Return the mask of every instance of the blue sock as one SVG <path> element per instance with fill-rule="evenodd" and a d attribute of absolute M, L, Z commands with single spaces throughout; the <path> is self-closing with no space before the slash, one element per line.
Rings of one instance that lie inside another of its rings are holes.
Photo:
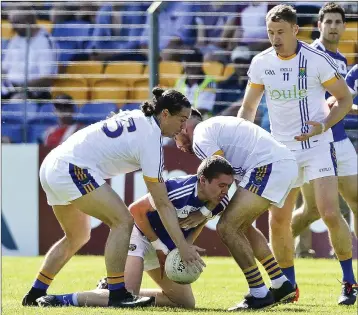
<path fill-rule="evenodd" d="M 286 277 L 291 283 L 294 287 L 296 285 L 295 274 L 294 266 L 290 266 L 292 267 L 285 268 L 281 268 L 281 269 L 283 273 Z"/>
<path fill-rule="evenodd" d="M 36 278 L 35 282 L 34 282 L 32 287 L 36 289 L 47 291 L 47 290 L 49 286 L 49 285 L 37 279 Z"/>
<path fill-rule="evenodd" d="M 73 294 L 71 293 L 72 294 L 59 295 L 55 295 L 56 298 L 65 306 L 74 306 L 75 304 L 73 298 Z"/>
<path fill-rule="evenodd" d="M 355 284 L 356 283 L 353 271 L 352 262 L 352 258 L 349 259 L 341 261 L 340 262 L 343 273 L 343 282 L 347 282 L 351 284 Z"/>

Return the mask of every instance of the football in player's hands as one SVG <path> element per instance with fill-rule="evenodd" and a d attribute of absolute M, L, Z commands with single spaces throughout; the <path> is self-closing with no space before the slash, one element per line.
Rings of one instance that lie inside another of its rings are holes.
<path fill-rule="evenodd" d="M 334 96 L 330 96 L 326 101 L 326 103 L 330 109 L 331 109 L 336 101 L 336 98 Z"/>

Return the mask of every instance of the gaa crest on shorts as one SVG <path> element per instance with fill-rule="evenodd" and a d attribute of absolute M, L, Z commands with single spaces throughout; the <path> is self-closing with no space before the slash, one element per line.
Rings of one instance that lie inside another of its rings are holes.
<path fill-rule="evenodd" d="M 131 251 L 135 251 L 137 247 L 137 245 L 133 244 L 129 244 L 129 250 Z"/>

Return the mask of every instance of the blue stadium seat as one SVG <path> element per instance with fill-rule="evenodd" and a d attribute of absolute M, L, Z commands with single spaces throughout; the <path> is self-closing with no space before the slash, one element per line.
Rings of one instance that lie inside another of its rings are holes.
<path fill-rule="evenodd" d="M 93 31 L 93 27 L 92 25 L 82 21 L 70 21 L 55 25 L 52 30 L 52 35 L 56 41 L 58 46 L 61 50 L 59 54 L 59 61 L 66 62 L 71 61 L 75 59 L 80 60 L 79 56 L 83 56 L 83 60 L 86 59 L 84 56 L 85 55 L 84 50 L 88 47 L 89 39 Z M 68 51 L 61 51 L 63 50 L 70 50 Z"/>
<path fill-rule="evenodd" d="M 58 118 L 55 114 L 55 109 L 53 103 L 48 103 L 41 106 L 36 116 L 32 118 L 29 122 L 28 130 L 27 134 L 28 142 L 33 143 L 41 143 L 45 132 L 48 128 L 54 126 L 58 124 Z"/>
<path fill-rule="evenodd" d="M 116 112 L 118 111 L 116 104 L 110 103 L 87 103 L 80 108 L 77 118 L 77 121 L 84 124 L 88 125 L 89 124 L 95 123 L 106 118 L 110 113 L 111 111 Z"/>
<path fill-rule="evenodd" d="M 25 120 L 28 124 L 34 116 L 36 118 L 38 107 L 37 103 L 29 102 L 25 105 L 25 102 L 14 102 L 16 101 L 2 104 L 2 136 L 6 136 L 9 137 L 12 143 L 19 143 L 23 142 L 23 129 L 25 126 Z M 24 110 L 26 105 L 26 111 Z M 29 128 L 29 125 L 26 127 Z"/>
<path fill-rule="evenodd" d="M 23 126 L 22 124 L 14 123 L 15 124 L 7 123 L 2 123 L 1 130 L 1 136 L 8 137 L 10 138 L 11 143 L 19 143 L 23 142 Z"/>
<path fill-rule="evenodd" d="M 140 109 L 141 104 L 139 103 L 127 103 L 129 104 L 124 104 L 120 109 L 124 111 L 127 110 L 131 110 Z"/>
<path fill-rule="evenodd" d="M 25 103 L 23 102 L 17 102 L 13 101 L 15 102 L 11 102 L 3 104 L 2 105 L 2 122 L 5 123 L 16 123 L 23 124 L 25 121 L 25 116 L 28 122 L 30 120 L 37 115 L 38 107 L 37 103 L 29 102 L 25 105 Z M 26 107 L 26 111 L 25 113 L 25 109 Z"/>

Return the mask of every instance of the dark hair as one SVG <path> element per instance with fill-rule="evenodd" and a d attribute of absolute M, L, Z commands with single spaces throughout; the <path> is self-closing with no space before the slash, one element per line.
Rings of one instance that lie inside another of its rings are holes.
<path fill-rule="evenodd" d="M 274 7 L 267 13 L 266 18 L 266 22 L 270 21 L 277 22 L 281 21 L 285 21 L 291 24 L 297 24 L 297 16 L 296 11 L 292 6 L 285 4 L 281 4 Z"/>
<path fill-rule="evenodd" d="M 183 55 L 182 61 L 190 63 L 202 63 L 203 61 L 203 55 L 199 49 L 192 49 L 191 52 Z"/>
<path fill-rule="evenodd" d="M 154 87 L 152 91 L 154 96 L 152 102 L 146 101 L 141 105 L 141 109 L 145 116 L 150 117 L 148 116 L 158 115 L 162 110 L 167 109 L 172 116 L 178 113 L 184 108 L 191 108 L 191 105 L 187 98 L 181 93 L 173 89 L 165 90 L 159 87 Z"/>
<path fill-rule="evenodd" d="M 191 111 L 191 117 L 195 117 L 196 118 L 200 121 L 203 121 L 202 115 L 199 110 L 198 110 L 194 108 L 192 108 Z"/>
<path fill-rule="evenodd" d="M 344 23 L 346 21 L 345 16 L 345 12 L 344 8 L 340 6 L 340 5 L 333 2 L 328 2 L 330 3 L 326 3 L 320 10 L 318 14 L 319 20 L 320 21 L 322 22 L 324 19 L 324 15 L 327 13 L 337 13 L 341 14 L 341 16 Z"/>
<path fill-rule="evenodd" d="M 59 94 L 53 99 L 53 103 L 56 109 L 60 110 L 61 111 L 65 111 L 69 110 L 73 111 L 75 107 L 75 105 L 71 96 L 66 94 Z"/>
<path fill-rule="evenodd" d="M 235 172 L 232 166 L 226 159 L 222 157 L 217 155 L 213 155 L 213 156 L 207 158 L 202 161 L 197 170 L 197 177 L 200 178 L 200 176 L 204 176 L 209 182 L 209 183 L 215 178 L 222 174 L 231 175 L 235 175 Z"/>

